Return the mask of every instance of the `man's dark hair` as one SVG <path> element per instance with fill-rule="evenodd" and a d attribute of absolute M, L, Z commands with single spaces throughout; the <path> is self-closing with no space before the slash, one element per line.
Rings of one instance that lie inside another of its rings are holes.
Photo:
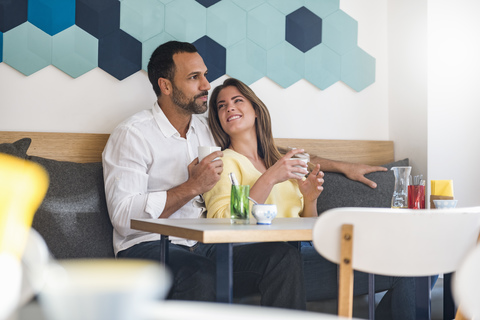
<path fill-rule="evenodd" d="M 148 66 L 148 77 L 157 96 L 162 95 L 158 83 L 158 78 L 165 78 L 172 81 L 175 73 L 175 64 L 173 60 L 173 55 L 179 53 L 185 52 L 192 53 L 197 52 L 196 47 L 190 43 L 175 41 L 170 41 L 160 45 L 152 54 Z"/>

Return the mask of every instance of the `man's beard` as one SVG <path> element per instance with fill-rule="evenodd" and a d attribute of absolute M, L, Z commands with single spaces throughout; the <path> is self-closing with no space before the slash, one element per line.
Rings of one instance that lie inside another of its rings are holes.
<path fill-rule="evenodd" d="M 179 107 L 189 113 L 196 114 L 200 114 L 204 113 L 207 109 L 207 101 L 203 102 L 197 103 L 197 98 L 208 95 L 208 91 L 204 91 L 199 94 L 195 95 L 192 100 L 188 101 L 188 99 L 183 92 L 179 89 L 172 83 L 173 92 L 172 93 L 172 101 Z"/>

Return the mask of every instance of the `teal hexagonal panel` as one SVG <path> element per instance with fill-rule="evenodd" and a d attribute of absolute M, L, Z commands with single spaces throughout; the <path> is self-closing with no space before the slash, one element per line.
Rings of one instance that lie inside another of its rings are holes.
<path fill-rule="evenodd" d="M 15 69 L 28 76 L 38 71 L 51 64 L 52 52 L 52 37 L 27 21 L 19 26 L 4 33 L 4 62 L 6 63 Z"/>
<path fill-rule="evenodd" d="M 324 90 L 340 80 L 341 76 L 341 56 L 323 44 L 321 44 L 308 51 L 305 55 L 305 79 L 320 89 Z"/>
<path fill-rule="evenodd" d="M 247 15 L 244 9 L 241 8 L 231 1 L 221 1 L 207 9 L 207 35 L 221 45 L 227 48 L 246 38 L 246 25 Z"/>
<path fill-rule="evenodd" d="M 336 12 L 330 15 L 323 20 L 323 37 L 322 42 L 333 50 L 341 55 L 343 55 L 357 46 L 357 39 L 358 25 L 357 21 L 341 10 L 337 10 Z"/>
<path fill-rule="evenodd" d="M 175 38 L 180 41 L 193 42 L 206 34 L 206 8 L 194 0 L 177 0 L 167 4 L 165 14 L 166 19 L 165 22 L 165 31 L 170 34 Z"/>
<path fill-rule="evenodd" d="M 0 32 L 0 64 L 3 60 L 3 34 L 4 33 Z"/>
<path fill-rule="evenodd" d="M 339 1 L 341 0 L 304 0 L 305 2 L 305 7 L 307 8 L 323 19 L 324 18 L 336 11 L 339 10 Z"/>
<path fill-rule="evenodd" d="M 266 50 L 265 50 L 250 40 L 246 39 L 227 49 L 227 59 L 226 72 L 229 76 L 237 78 L 249 85 L 262 78 L 266 75 Z"/>
<path fill-rule="evenodd" d="M 78 77 L 97 67 L 98 65 L 98 39 L 97 39 L 82 29 L 77 26 L 73 26 L 55 35 L 52 41 L 52 64 L 56 67 L 74 78 Z"/>
<path fill-rule="evenodd" d="M 136 0 L 121 0 L 120 17 L 120 28 L 141 42 L 145 41 L 163 32 L 165 19 L 165 5 L 157 0 L 144 0 L 140 1 Z"/>
<path fill-rule="evenodd" d="M 232 1 L 247 12 L 261 5 L 267 1 L 265 0 L 230 0 Z M 222 0 L 224 1 L 226 0 Z"/>
<path fill-rule="evenodd" d="M 285 15 L 267 3 L 255 8 L 248 12 L 247 25 L 247 37 L 258 45 L 267 50 L 279 44 L 285 40 Z"/>
<path fill-rule="evenodd" d="M 173 40 L 175 40 L 174 37 L 167 33 L 163 32 L 162 33 L 153 37 L 142 43 L 142 69 L 146 71 L 148 71 L 148 64 L 151 56 L 154 50 L 160 45 L 166 42 Z"/>
<path fill-rule="evenodd" d="M 357 47 L 341 57 L 341 80 L 350 87 L 358 92 L 364 89 L 375 82 L 375 58 L 370 55 L 360 48 Z"/>
<path fill-rule="evenodd" d="M 294 0 L 296 1 L 288 0 L 267 0 L 270 5 L 274 7 L 285 15 L 287 15 L 303 6 L 304 6 L 305 0 Z"/>
<path fill-rule="evenodd" d="M 303 78 L 304 70 L 304 54 L 289 43 L 284 42 L 267 51 L 267 77 L 269 78 L 284 88 L 286 88 Z"/>

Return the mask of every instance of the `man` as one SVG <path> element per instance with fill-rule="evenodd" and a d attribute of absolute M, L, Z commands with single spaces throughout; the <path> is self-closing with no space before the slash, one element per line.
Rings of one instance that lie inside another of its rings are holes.
<path fill-rule="evenodd" d="M 152 55 L 148 67 L 149 78 L 158 99 L 151 109 L 139 112 L 120 124 L 112 133 L 103 153 L 103 163 L 106 195 L 109 214 L 114 228 L 114 251 L 118 258 L 130 258 L 159 259 L 158 235 L 130 229 L 130 219 L 135 218 L 198 218 L 202 214 L 200 194 L 212 188 L 219 179 L 223 168 L 221 159 L 213 160 L 223 155 L 219 150 L 197 162 L 197 146 L 215 144 L 204 118 L 197 115 L 206 112 L 208 92 L 210 85 L 206 78 L 207 68 L 194 46 L 190 44 L 173 41 L 159 46 Z M 287 243 L 258 243 L 235 246 L 233 251 L 234 295 L 238 296 L 260 292 L 262 305 L 299 309 L 306 309 L 302 259 L 297 249 Z M 215 246 L 171 237 L 168 265 L 174 274 L 174 282 L 169 299 L 214 301 L 216 296 L 215 289 Z"/>

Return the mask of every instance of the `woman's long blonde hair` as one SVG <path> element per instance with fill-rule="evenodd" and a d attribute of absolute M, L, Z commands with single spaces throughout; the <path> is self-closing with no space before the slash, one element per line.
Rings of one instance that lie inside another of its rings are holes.
<path fill-rule="evenodd" d="M 216 143 L 220 146 L 223 151 L 231 145 L 230 136 L 223 130 L 218 116 L 217 101 L 218 96 L 221 90 L 231 86 L 236 87 L 239 91 L 252 105 L 257 116 L 255 123 L 257 142 L 257 150 L 258 154 L 265 162 L 267 169 L 274 165 L 282 157 L 275 144 L 272 132 L 270 115 L 266 106 L 246 84 L 235 78 L 228 78 L 220 85 L 213 90 L 209 103 L 208 120 L 210 128 Z"/>

